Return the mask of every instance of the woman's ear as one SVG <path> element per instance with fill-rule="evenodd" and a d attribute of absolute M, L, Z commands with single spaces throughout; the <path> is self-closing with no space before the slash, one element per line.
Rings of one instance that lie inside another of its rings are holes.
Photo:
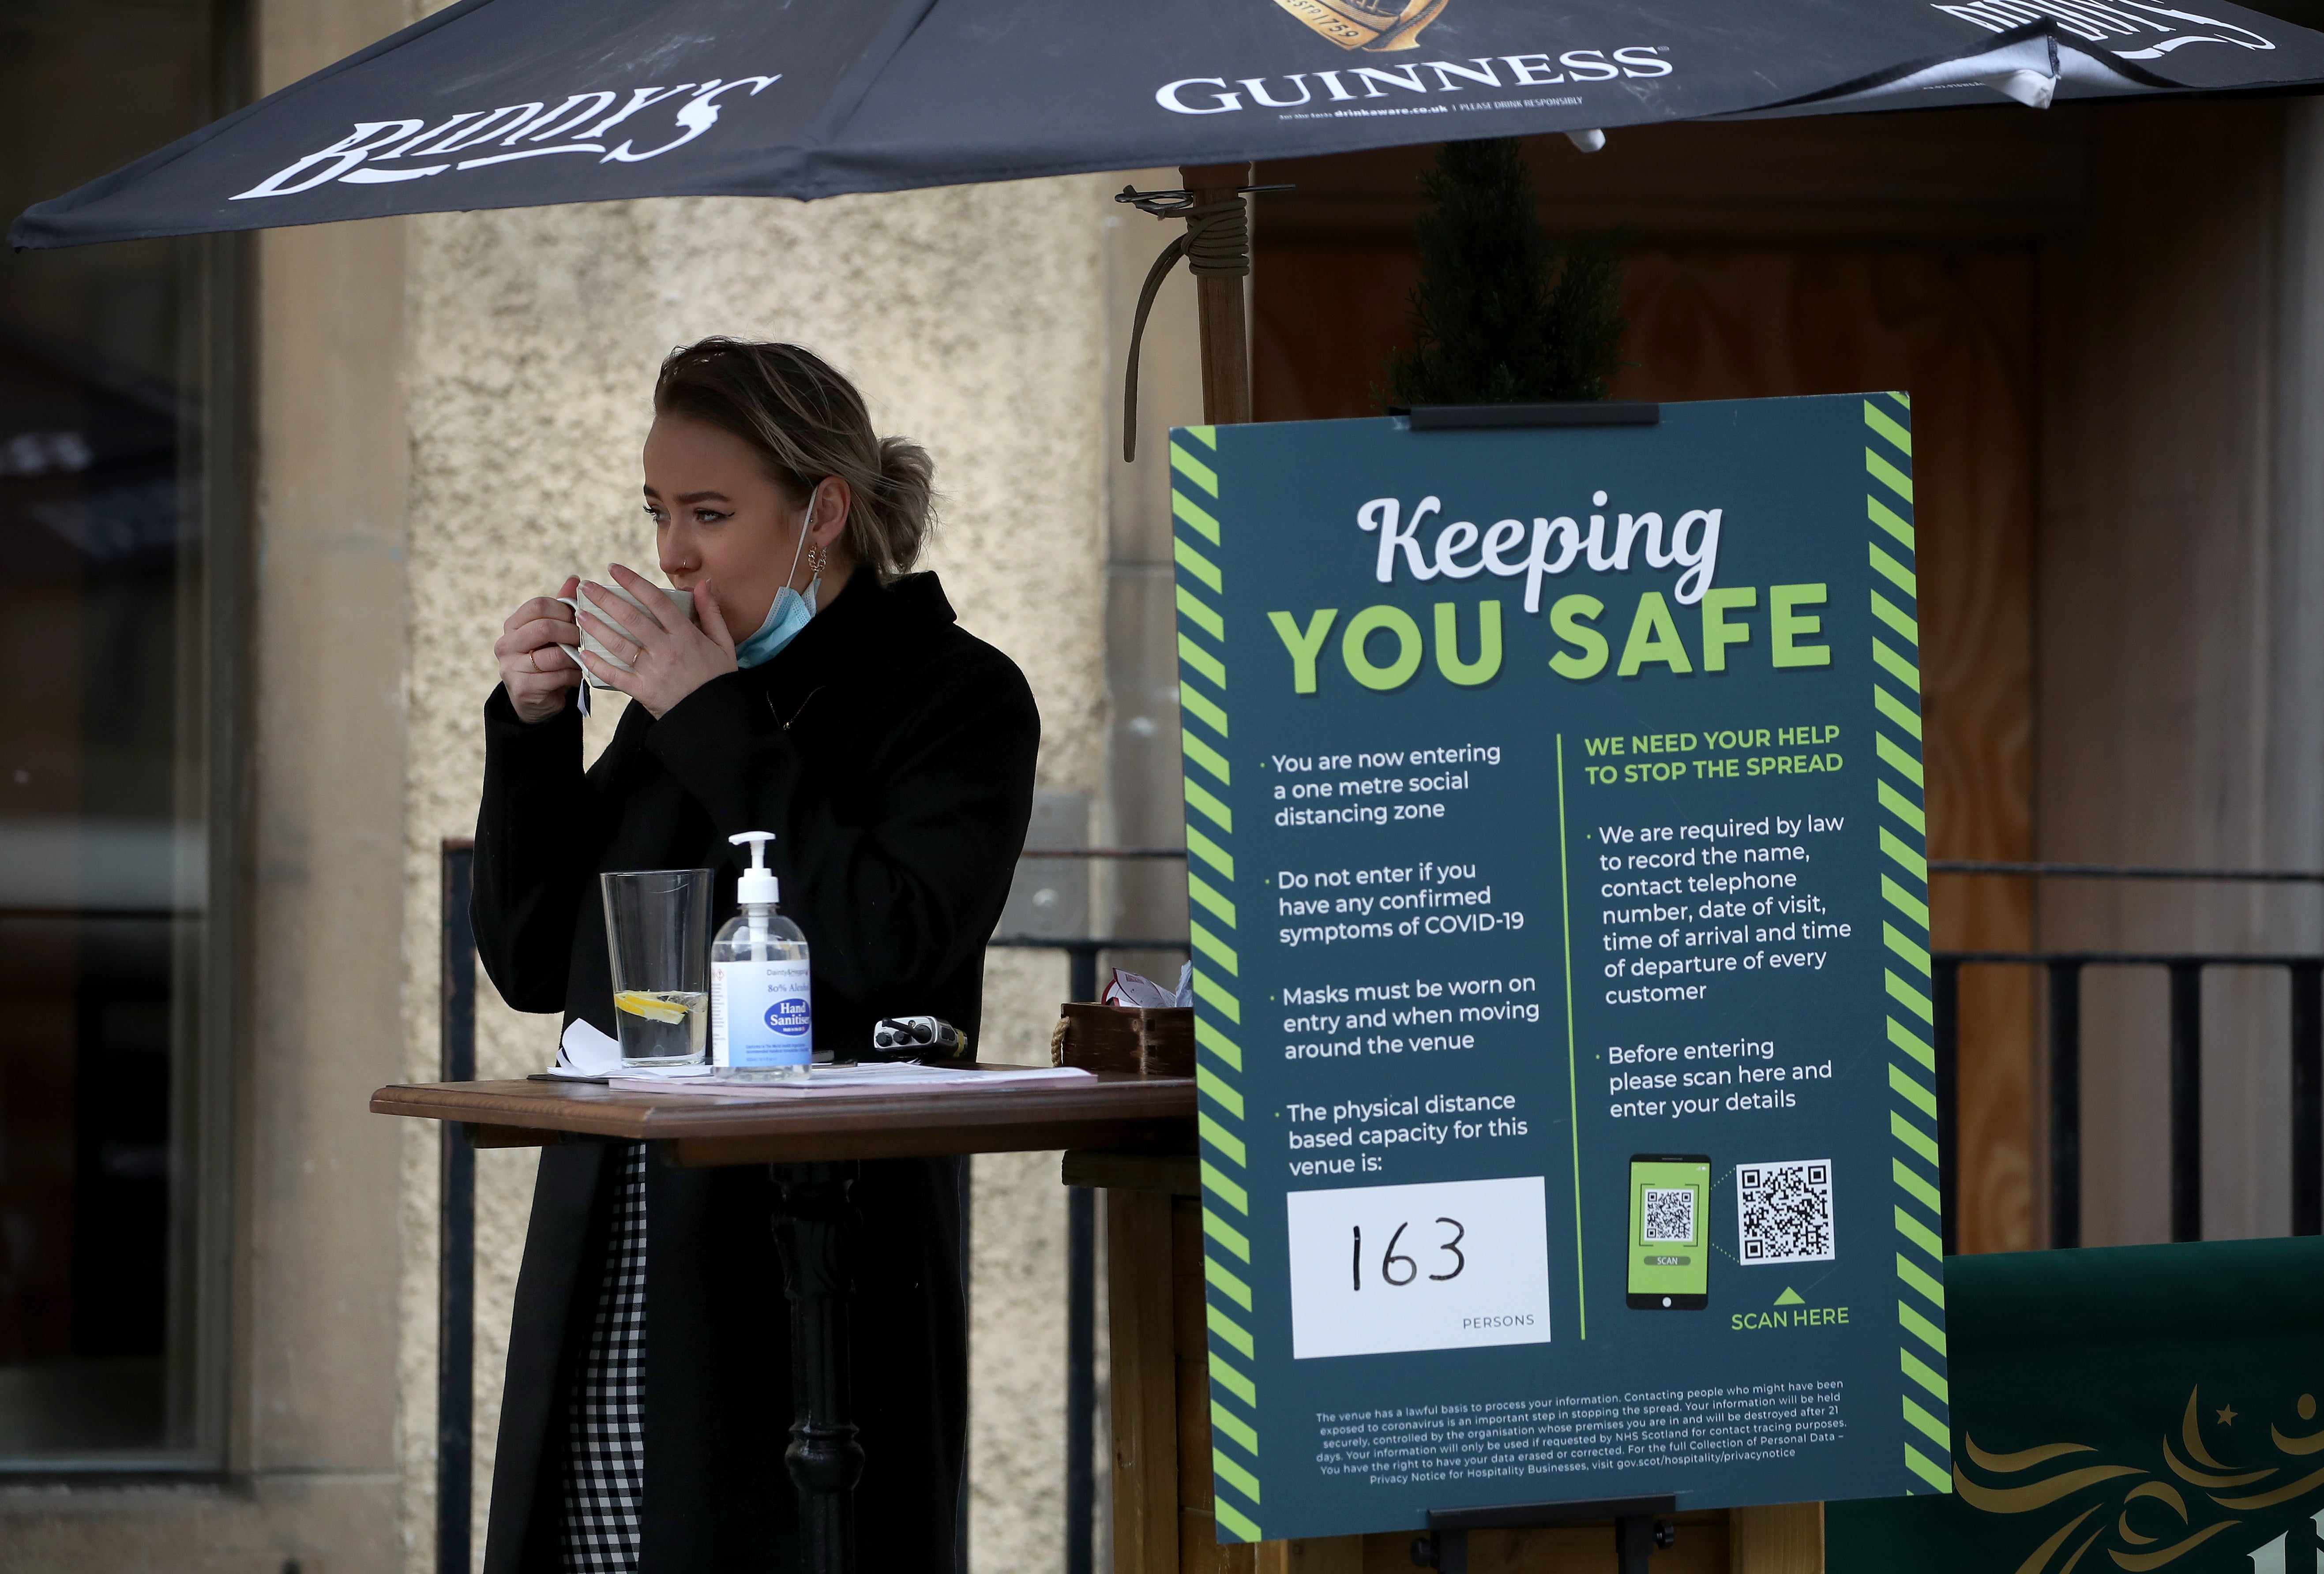
<path fill-rule="evenodd" d="M 852 504 L 852 491 L 847 481 L 832 475 L 824 479 L 817 486 L 815 497 L 815 524 L 811 538 L 816 545 L 828 548 L 840 540 L 845 530 Z"/>

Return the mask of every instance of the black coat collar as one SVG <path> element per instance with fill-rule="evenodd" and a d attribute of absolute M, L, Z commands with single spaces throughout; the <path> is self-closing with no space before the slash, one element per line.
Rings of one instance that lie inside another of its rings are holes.
<path fill-rule="evenodd" d="M 923 645 L 954 624 L 957 620 L 935 573 L 911 573 L 883 584 L 872 568 L 858 566 L 841 594 L 770 660 L 747 671 L 746 677 L 761 687 L 778 714 L 788 725 L 818 690 L 853 686 L 899 666 Z"/>

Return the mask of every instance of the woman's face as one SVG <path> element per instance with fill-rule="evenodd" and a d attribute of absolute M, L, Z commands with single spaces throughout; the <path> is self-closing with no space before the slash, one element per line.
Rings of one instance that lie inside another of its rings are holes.
<path fill-rule="evenodd" d="M 654 419 L 643 448 L 645 511 L 655 520 L 659 567 L 671 585 L 683 591 L 706 579 L 731 633 L 738 641 L 758 629 L 784 584 L 803 589 L 811 577 L 798 537 L 807 508 L 788 499 L 750 445 L 715 426 L 666 414 Z M 846 487 L 835 480 L 825 481 L 816 519 L 815 540 L 828 547 L 844 525 Z"/>

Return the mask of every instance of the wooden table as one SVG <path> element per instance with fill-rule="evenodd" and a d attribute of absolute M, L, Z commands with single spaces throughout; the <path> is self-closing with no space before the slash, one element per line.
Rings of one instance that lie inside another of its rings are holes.
<path fill-rule="evenodd" d="M 1195 1085 L 1190 1078 L 1147 1078 L 1099 1072 L 1088 1086 L 1029 1086 L 991 1091 L 936 1088 L 916 1092 L 818 1096 L 793 1100 L 622 1091 L 594 1083 L 521 1081 L 388 1086 L 372 1095 L 372 1112 L 469 1123 L 479 1147 L 535 1146 L 577 1137 L 670 1142 L 675 1161 L 687 1166 L 777 1164 L 1080 1148 L 1193 1153 Z"/>
<path fill-rule="evenodd" d="M 605 1139 L 667 1143 L 675 1163 L 689 1166 L 772 1165 L 781 1201 L 773 1223 L 790 1306 L 792 1374 L 798 1406 L 785 1461 L 799 1499 L 803 1561 L 814 1574 L 852 1574 L 855 1567 L 852 1493 L 863 1462 L 850 1414 L 844 1238 L 853 1165 L 858 1160 L 1084 1147 L 1148 1154 L 1192 1154 L 1194 1138 L 1193 1080 L 1101 1074 L 1087 1085 L 961 1089 L 772 1100 L 698 1093 L 638 1093 L 588 1083 L 524 1081 L 389 1086 L 372 1096 L 373 1112 L 465 1123 L 479 1146 L 506 1147 Z"/>

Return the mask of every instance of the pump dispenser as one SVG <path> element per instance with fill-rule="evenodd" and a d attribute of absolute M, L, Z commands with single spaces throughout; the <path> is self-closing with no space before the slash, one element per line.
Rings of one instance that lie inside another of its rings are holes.
<path fill-rule="evenodd" d="M 778 911 L 779 880 L 764 863 L 766 844 L 777 839 L 772 833 L 754 831 L 730 836 L 731 844 L 750 844 L 752 863 L 738 879 L 739 912 L 720 929 L 711 949 L 711 999 L 712 1060 L 717 1074 L 739 1080 L 806 1079 L 813 1059 L 809 950 L 801 929 Z"/>

